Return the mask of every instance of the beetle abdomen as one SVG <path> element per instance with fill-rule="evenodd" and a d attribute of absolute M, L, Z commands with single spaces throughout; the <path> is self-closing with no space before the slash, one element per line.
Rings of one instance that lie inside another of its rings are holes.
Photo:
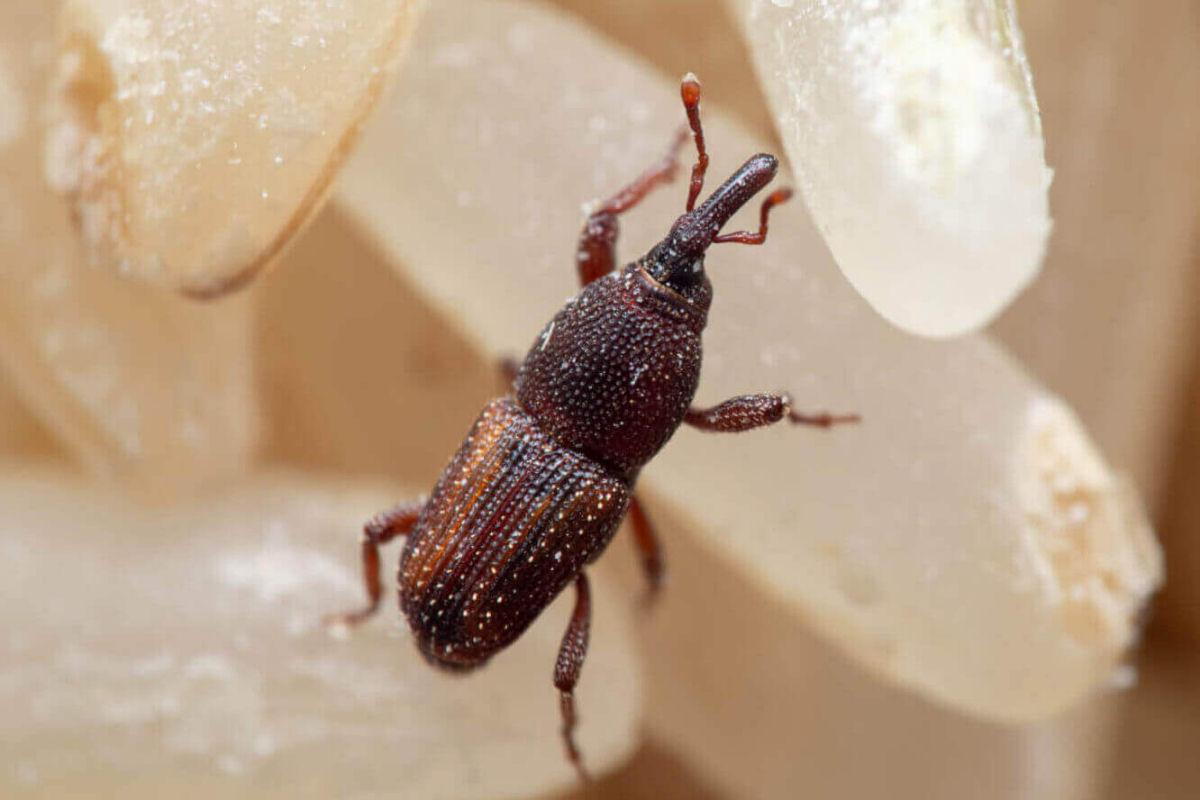
<path fill-rule="evenodd" d="M 483 664 L 489 656 L 514 641 L 581 568 L 605 548 L 623 517 L 629 500 L 628 486 L 602 466 L 554 441 L 510 398 L 489 403 L 438 482 L 417 524 L 408 537 L 399 568 L 400 601 L 424 655 L 441 666 L 467 668 Z"/>

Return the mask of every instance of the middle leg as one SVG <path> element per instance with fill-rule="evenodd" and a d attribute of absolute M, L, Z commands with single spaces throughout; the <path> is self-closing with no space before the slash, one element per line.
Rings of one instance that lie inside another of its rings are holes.
<path fill-rule="evenodd" d="M 712 432 L 737 432 L 746 431 L 776 423 L 786 418 L 789 422 L 828 428 L 835 424 L 852 423 L 860 421 L 858 414 L 835 415 L 825 412 L 814 414 L 803 414 L 792 410 L 792 398 L 787 394 L 753 394 L 734 397 L 710 409 L 690 408 L 686 413 L 684 422 L 699 429 Z"/>

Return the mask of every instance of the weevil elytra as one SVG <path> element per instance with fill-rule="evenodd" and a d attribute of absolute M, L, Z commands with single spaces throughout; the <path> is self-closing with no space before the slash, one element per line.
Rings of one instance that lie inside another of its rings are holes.
<path fill-rule="evenodd" d="M 705 252 L 714 243 L 764 244 L 770 209 L 791 197 L 790 189 L 775 190 L 761 205 L 759 230 L 720 234 L 720 228 L 774 178 L 779 163 L 767 153 L 751 157 L 698 207 L 708 161 L 699 114 L 700 85 L 691 73 L 682 80 L 681 94 L 688 121 L 663 159 L 589 214 L 576 251 L 581 290 L 544 328 L 513 375 L 513 393 L 487 405 L 427 499 L 405 503 L 370 520 L 363 529 L 362 558 L 368 605 L 360 611 L 331 618 L 332 624 L 357 625 L 379 609 L 381 593 L 379 546 L 407 534 L 398 569 L 399 601 L 421 653 L 435 666 L 460 672 L 476 668 L 514 641 L 567 585 L 574 582 L 577 600 L 553 672 L 560 695 L 563 739 L 570 762 L 586 777 L 574 736 L 576 717 L 573 694 L 588 646 L 592 602 L 585 567 L 603 552 L 628 511 L 652 596 L 660 584 L 663 566 L 657 537 L 632 492 L 639 472 L 683 423 L 706 431 L 741 432 L 782 421 L 826 427 L 858 417 L 796 413 L 787 394 L 755 394 L 736 397 L 709 409 L 692 407 L 701 367 L 701 338 L 713 295 L 704 267 Z M 638 260 L 616 271 L 617 218 L 657 186 L 672 179 L 689 128 L 697 151 L 685 208 L 664 239 Z"/>

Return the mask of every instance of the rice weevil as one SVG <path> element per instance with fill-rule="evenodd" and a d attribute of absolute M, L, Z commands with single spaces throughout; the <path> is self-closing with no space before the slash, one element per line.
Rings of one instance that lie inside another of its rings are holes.
<path fill-rule="evenodd" d="M 435 666 L 457 672 L 477 668 L 514 641 L 570 582 L 576 587 L 575 606 L 559 650 L 553 681 L 560 693 L 563 738 L 568 757 L 583 778 L 587 777 L 574 736 L 576 716 L 573 694 L 588 646 L 592 602 L 585 567 L 602 554 L 628 511 L 652 597 L 660 585 L 664 565 L 656 536 L 632 492 L 638 473 L 683 423 L 705 431 L 740 432 L 783 421 L 824 427 L 857 420 L 857 415 L 800 414 L 786 393 L 738 396 L 709 409 L 692 407 L 701 367 L 701 339 L 713 293 L 703 265 L 706 252 L 713 243 L 764 244 L 770 210 L 792 196 L 789 189 L 776 189 L 761 205 L 759 230 L 720 234 L 721 227 L 775 177 L 778 160 L 769 154 L 755 154 L 698 207 L 708 161 L 699 113 L 700 84 L 690 72 L 680 86 L 687 119 L 666 157 L 589 214 L 577 248 L 577 269 L 582 288 L 541 331 L 519 369 L 512 368 L 514 393 L 488 403 L 427 499 L 405 503 L 370 520 L 364 527 L 361 554 L 368 605 L 357 612 L 332 617 L 329 623 L 353 627 L 377 611 L 381 598 L 379 546 L 407 534 L 398 569 L 399 601 L 421 653 Z M 617 218 L 657 186 L 671 179 L 689 129 L 697 151 L 684 212 L 661 242 L 636 261 L 616 271 Z"/>

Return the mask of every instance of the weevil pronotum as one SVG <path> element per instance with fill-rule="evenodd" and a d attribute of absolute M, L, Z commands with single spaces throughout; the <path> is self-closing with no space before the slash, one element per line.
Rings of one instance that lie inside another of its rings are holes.
<path fill-rule="evenodd" d="M 560 693 L 563 739 L 570 762 L 587 777 L 574 737 L 576 718 L 573 694 L 588 646 L 591 611 L 589 584 L 584 568 L 602 553 L 628 512 L 653 597 L 664 571 L 657 537 L 632 492 L 638 474 L 683 422 L 705 431 L 743 432 L 781 421 L 826 427 L 858 417 L 797 413 L 786 393 L 738 396 L 711 408 L 691 407 L 701 366 L 701 339 L 713 292 L 704 268 L 705 253 L 713 243 L 764 244 L 770 209 L 791 197 L 790 189 L 776 189 L 761 205 L 759 230 L 720 234 L 721 227 L 776 176 L 777 159 L 764 153 L 751 157 L 698 207 L 708 161 L 699 113 L 700 84 L 691 73 L 682 80 L 681 94 L 688 121 L 663 159 L 588 215 L 577 249 L 577 267 L 582 289 L 545 327 L 514 374 L 513 393 L 487 405 L 427 499 L 405 503 L 370 520 L 363 529 L 362 562 L 369 603 L 363 610 L 331 618 L 336 625 L 357 625 L 378 610 L 381 598 L 379 546 L 407 533 L 398 571 L 399 601 L 421 653 L 435 666 L 459 672 L 476 668 L 514 641 L 570 582 L 576 586 L 575 606 L 559 651 L 553 681 Z M 617 217 L 674 174 L 678 151 L 690 130 L 697 152 L 684 213 L 647 255 L 616 271 Z"/>

